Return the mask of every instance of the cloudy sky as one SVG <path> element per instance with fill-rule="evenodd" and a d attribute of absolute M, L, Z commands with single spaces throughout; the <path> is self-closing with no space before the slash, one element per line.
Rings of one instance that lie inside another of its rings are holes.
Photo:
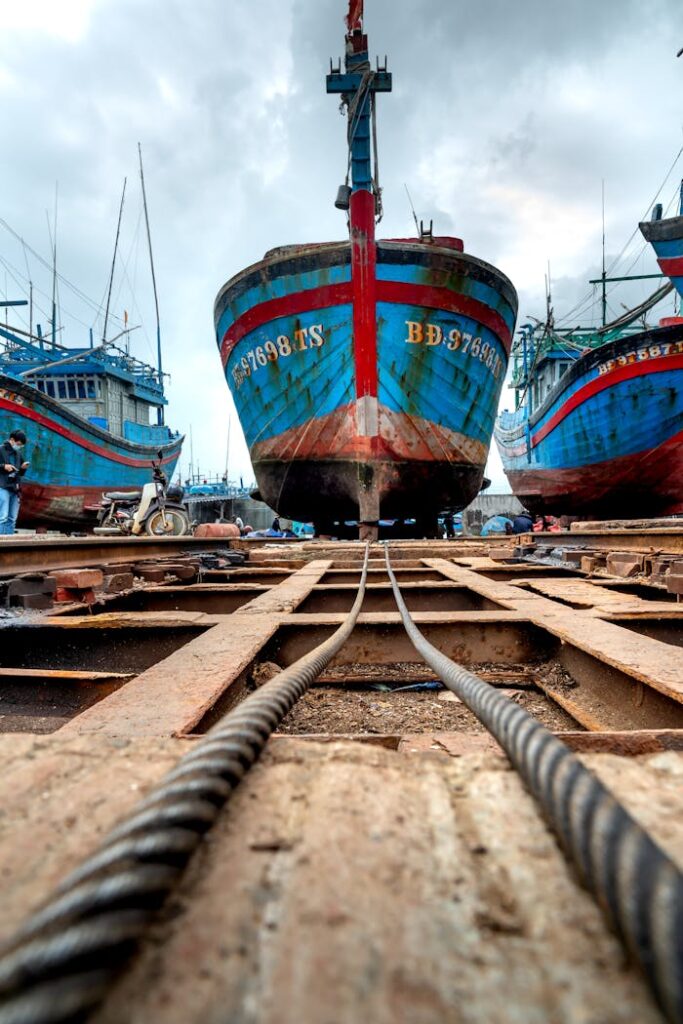
<path fill-rule="evenodd" d="M 346 0 L 22 0 L 0 0 L 0 96 L 5 152 L 0 171 L 0 217 L 27 245 L 0 226 L 0 293 L 23 298 L 29 276 L 39 305 L 49 310 L 50 274 L 27 246 L 49 260 L 48 215 L 54 221 L 55 185 L 58 181 L 57 235 L 61 336 L 66 344 L 86 343 L 90 325 L 99 336 L 123 178 L 129 178 L 112 312 L 144 326 L 130 335 L 132 352 L 145 360 L 154 360 L 154 316 L 142 221 L 136 145 L 142 142 L 159 288 L 171 426 L 192 434 L 195 466 L 203 473 L 223 473 L 231 419 L 230 476 L 251 477 L 249 461 L 214 343 L 211 307 L 222 283 L 275 245 L 344 237 L 346 224 L 332 202 L 345 171 L 345 128 L 335 98 L 325 95 L 324 74 L 343 49 Z M 683 145 L 683 66 L 679 0 L 366 0 L 366 24 L 372 53 L 388 54 L 395 92 L 379 99 L 380 174 L 386 211 L 379 235 L 410 235 L 414 226 L 404 187 L 407 183 L 419 217 L 434 220 L 435 232 L 462 236 L 467 251 L 500 267 L 519 289 L 521 317 L 543 314 L 545 273 L 550 263 L 556 318 L 586 324 L 600 311 L 588 281 L 600 271 L 602 180 L 605 184 L 607 257 L 615 273 L 649 273 L 657 268 L 635 231 Z M 611 313 L 648 293 L 647 282 L 609 295 Z M 680 158 L 659 195 L 665 206 L 672 200 L 683 170 Z M 507 488 L 496 456 L 488 467 L 496 490 Z M 189 440 L 181 464 L 187 469 Z"/>

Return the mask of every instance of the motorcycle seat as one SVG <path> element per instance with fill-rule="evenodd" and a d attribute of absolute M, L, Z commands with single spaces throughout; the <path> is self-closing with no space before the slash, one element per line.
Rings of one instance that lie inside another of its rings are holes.
<path fill-rule="evenodd" d="M 138 491 L 126 492 L 107 492 L 103 494 L 103 498 L 115 501 L 131 501 L 139 499 L 143 493 L 139 490 Z"/>

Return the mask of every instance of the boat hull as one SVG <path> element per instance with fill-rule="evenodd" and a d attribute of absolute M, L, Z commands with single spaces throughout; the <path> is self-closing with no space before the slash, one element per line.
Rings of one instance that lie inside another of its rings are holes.
<path fill-rule="evenodd" d="M 184 438 L 169 435 L 169 443 L 146 445 L 127 441 L 91 424 L 33 387 L 6 375 L 0 374 L 0 433 L 5 439 L 13 429 L 21 429 L 27 434 L 26 458 L 31 464 L 22 482 L 19 526 L 47 526 L 64 529 L 74 529 L 92 524 L 94 517 L 87 507 L 99 503 L 103 491 L 137 489 L 150 480 L 152 460 L 161 449 L 164 470 L 170 478 L 175 468 Z"/>
<path fill-rule="evenodd" d="M 495 436 L 510 485 L 516 496 L 533 512 L 617 518 L 669 515 L 683 512 L 683 325 L 678 324 L 619 339 L 580 357 L 550 393 L 538 411 L 529 418 L 523 409 L 514 414 L 504 413 L 497 422 Z"/>
<path fill-rule="evenodd" d="M 458 251 L 425 243 L 378 242 L 375 293 L 376 367 L 362 367 L 366 377 L 374 374 L 372 394 L 359 394 L 358 375 L 363 355 L 354 343 L 354 304 L 349 243 L 280 249 L 233 279 L 220 291 L 215 308 L 216 333 L 226 375 L 247 440 L 261 497 L 284 516 L 324 524 L 346 518 L 366 518 L 367 494 L 374 494 L 381 517 L 427 517 L 446 507 L 458 509 L 468 504 L 480 489 L 516 314 L 516 293 L 506 278 L 492 267 Z"/>
<path fill-rule="evenodd" d="M 680 296 L 683 298 L 683 215 L 659 220 L 644 222 L 639 225 L 641 232 L 645 238 L 652 246 L 655 252 L 659 266 L 663 274 L 668 277 Z"/>

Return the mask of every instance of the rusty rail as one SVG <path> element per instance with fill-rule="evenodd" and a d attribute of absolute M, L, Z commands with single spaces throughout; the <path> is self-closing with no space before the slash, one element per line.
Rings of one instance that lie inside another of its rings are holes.
<path fill-rule="evenodd" d="M 12 576 L 35 570 L 75 568 L 103 563 L 108 565 L 123 564 L 157 558 L 164 558 L 230 549 L 230 538 L 158 537 L 71 537 L 42 539 L 38 536 L 24 538 L 20 536 L 0 540 L 0 577 Z"/>

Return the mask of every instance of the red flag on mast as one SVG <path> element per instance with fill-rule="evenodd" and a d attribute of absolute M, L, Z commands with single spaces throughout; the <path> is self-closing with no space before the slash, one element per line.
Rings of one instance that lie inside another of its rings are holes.
<path fill-rule="evenodd" d="M 356 29 L 360 29 L 363 16 L 363 0 L 349 0 L 349 12 L 346 21 L 348 32 L 351 33 Z"/>

